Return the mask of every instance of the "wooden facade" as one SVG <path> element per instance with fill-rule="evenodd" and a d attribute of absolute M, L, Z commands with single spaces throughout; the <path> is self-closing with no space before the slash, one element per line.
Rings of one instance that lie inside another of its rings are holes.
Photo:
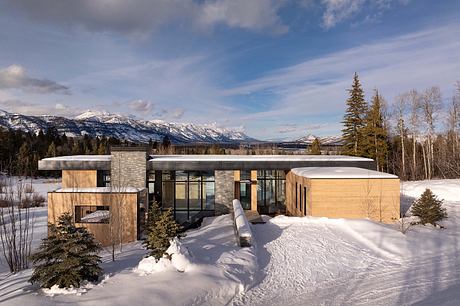
<path fill-rule="evenodd" d="M 143 193 L 122 193 L 72 192 L 50 192 L 48 195 L 48 222 L 52 223 L 56 223 L 60 215 L 66 212 L 70 213 L 75 217 L 75 206 L 106 206 L 110 207 L 110 223 L 74 223 L 78 226 L 86 227 L 103 246 L 110 245 L 113 241 L 125 243 L 137 240 L 138 236 L 138 205 L 140 197 Z"/>
<path fill-rule="evenodd" d="M 97 187 L 97 170 L 62 170 L 62 188 L 90 188 Z"/>
<path fill-rule="evenodd" d="M 140 203 L 147 203 L 147 194 L 145 191 L 119 192 L 110 192 L 110 189 L 104 188 L 97 188 L 97 170 L 62 170 L 62 190 L 48 193 L 48 222 L 55 224 L 63 213 L 68 212 L 74 217 L 75 225 L 87 228 L 102 245 L 106 246 L 115 243 L 125 243 L 137 240 L 139 235 L 139 215 Z M 97 210 L 97 207 L 108 207 L 110 217 L 108 223 L 98 222 L 77 222 L 76 217 L 76 207 L 85 207 L 91 209 Z M 72 191 L 72 188 L 78 188 L 78 190 Z"/>
<path fill-rule="evenodd" d="M 400 218 L 400 184 L 399 179 L 395 178 L 311 178 L 298 176 L 289 171 L 286 178 L 286 209 L 288 214 L 294 216 L 311 216 L 335 218 L 367 218 L 375 221 L 387 223 L 391 223 Z"/>

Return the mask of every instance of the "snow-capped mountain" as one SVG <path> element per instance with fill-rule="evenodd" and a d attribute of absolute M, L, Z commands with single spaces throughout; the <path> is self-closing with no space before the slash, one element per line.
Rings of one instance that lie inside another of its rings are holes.
<path fill-rule="evenodd" d="M 343 141 L 343 140 L 341 136 L 328 136 L 322 137 L 318 136 L 318 137 L 311 134 L 309 134 L 296 140 L 294 142 L 298 143 L 309 144 L 313 143 L 316 137 L 317 138 L 318 138 L 322 146 L 323 145 L 338 146 L 342 145 Z"/>
<path fill-rule="evenodd" d="M 0 127 L 37 133 L 41 130 L 45 130 L 53 126 L 61 133 L 66 133 L 67 136 L 76 137 L 84 135 L 114 137 L 135 142 L 147 143 L 151 139 L 161 141 L 166 134 L 173 143 L 192 143 L 196 142 L 215 143 L 232 143 L 253 141 L 254 139 L 247 136 L 244 132 L 231 129 L 218 127 L 217 124 L 206 124 L 202 125 L 181 123 L 170 123 L 159 120 L 153 120 L 149 121 L 136 119 L 132 117 L 96 111 L 87 111 L 73 118 L 69 118 L 57 116 L 32 116 L 19 114 L 15 114 L 0 110 Z"/>

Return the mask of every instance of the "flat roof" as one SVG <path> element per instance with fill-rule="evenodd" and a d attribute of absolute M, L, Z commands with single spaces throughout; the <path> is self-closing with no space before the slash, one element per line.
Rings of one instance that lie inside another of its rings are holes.
<path fill-rule="evenodd" d="M 288 170 L 299 167 L 331 167 L 336 166 L 370 168 L 374 167 L 374 163 L 373 159 L 340 155 L 151 155 L 148 164 L 148 170 Z"/>
<path fill-rule="evenodd" d="M 44 158 L 38 162 L 38 169 L 41 170 L 111 170 L 111 155 L 74 155 L 72 156 L 64 156 L 48 158 Z"/>
<path fill-rule="evenodd" d="M 378 179 L 395 179 L 399 178 L 395 175 L 390 174 L 367 169 L 352 167 L 304 167 L 300 168 L 295 168 L 291 170 L 295 175 L 304 177 L 308 178 L 321 179 L 337 179 L 344 178 L 348 179 L 353 178 Z"/>
<path fill-rule="evenodd" d="M 357 167 L 370 169 L 374 167 L 374 160 L 367 158 L 339 155 L 150 155 L 147 164 L 147 170 L 289 170 L 293 168 L 304 167 Z M 65 156 L 41 159 L 38 166 L 40 170 L 111 170 L 111 155 L 77 155 L 75 156 Z"/>
<path fill-rule="evenodd" d="M 340 155 L 207 155 L 203 154 L 201 155 L 150 155 L 150 161 L 156 160 L 163 161 L 232 161 L 374 161 L 368 158 Z"/>
<path fill-rule="evenodd" d="M 121 188 L 101 187 L 94 187 L 90 188 L 61 188 L 54 191 L 54 192 L 61 193 L 136 193 L 141 191 L 145 189 L 146 188 L 125 187 Z"/>

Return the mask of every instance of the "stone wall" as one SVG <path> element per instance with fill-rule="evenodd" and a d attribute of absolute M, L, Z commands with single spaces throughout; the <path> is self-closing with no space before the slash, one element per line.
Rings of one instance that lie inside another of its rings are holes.
<path fill-rule="evenodd" d="M 234 171 L 230 170 L 231 171 L 215 171 L 215 214 L 217 215 L 229 213 L 232 208 L 232 202 L 234 198 Z"/>
<path fill-rule="evenodd" d="M 147 158 L 145 150 L 133 151 L 135 150 L 116 150 L 112 149 L 111 154 L 111 187 L 116 188 L 131 187 L 142 188 L 146 188 L 146 176 Z"/>

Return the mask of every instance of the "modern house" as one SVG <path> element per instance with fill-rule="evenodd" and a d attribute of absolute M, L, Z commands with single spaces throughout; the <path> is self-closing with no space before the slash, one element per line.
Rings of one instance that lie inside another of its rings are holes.
<path fill-rule="evenodd" d="M 335 155 L 147 155 L 144 149 L 125 147 L 111 149 L 111 155 L 65 156 L 39 160 L 39 170 L 62 170 L 62 188 L 48 194 L 48 222 L 55 222 L 60 214 L 70 210 L 78 225 L 86 226 L 103 244 L 108 244 L 114 232 L 121 232 L 119 239 L 123 242 L 139 239 L 148 205 L 155 200 L 163 209 L 172 208 L 177 222 L 190 225 L 203 217 L 228 213 L 232 206 L 232 199 L 239 199 L 245 210 L 257 211 L 262 214 L 285 214 L 299 216 L 315 216 L 357 218 L 368 218 L 386 223 L 399 218 L 399 179 L 395 176 L 374 171 L 375 163 L 372 159 Z"/>

